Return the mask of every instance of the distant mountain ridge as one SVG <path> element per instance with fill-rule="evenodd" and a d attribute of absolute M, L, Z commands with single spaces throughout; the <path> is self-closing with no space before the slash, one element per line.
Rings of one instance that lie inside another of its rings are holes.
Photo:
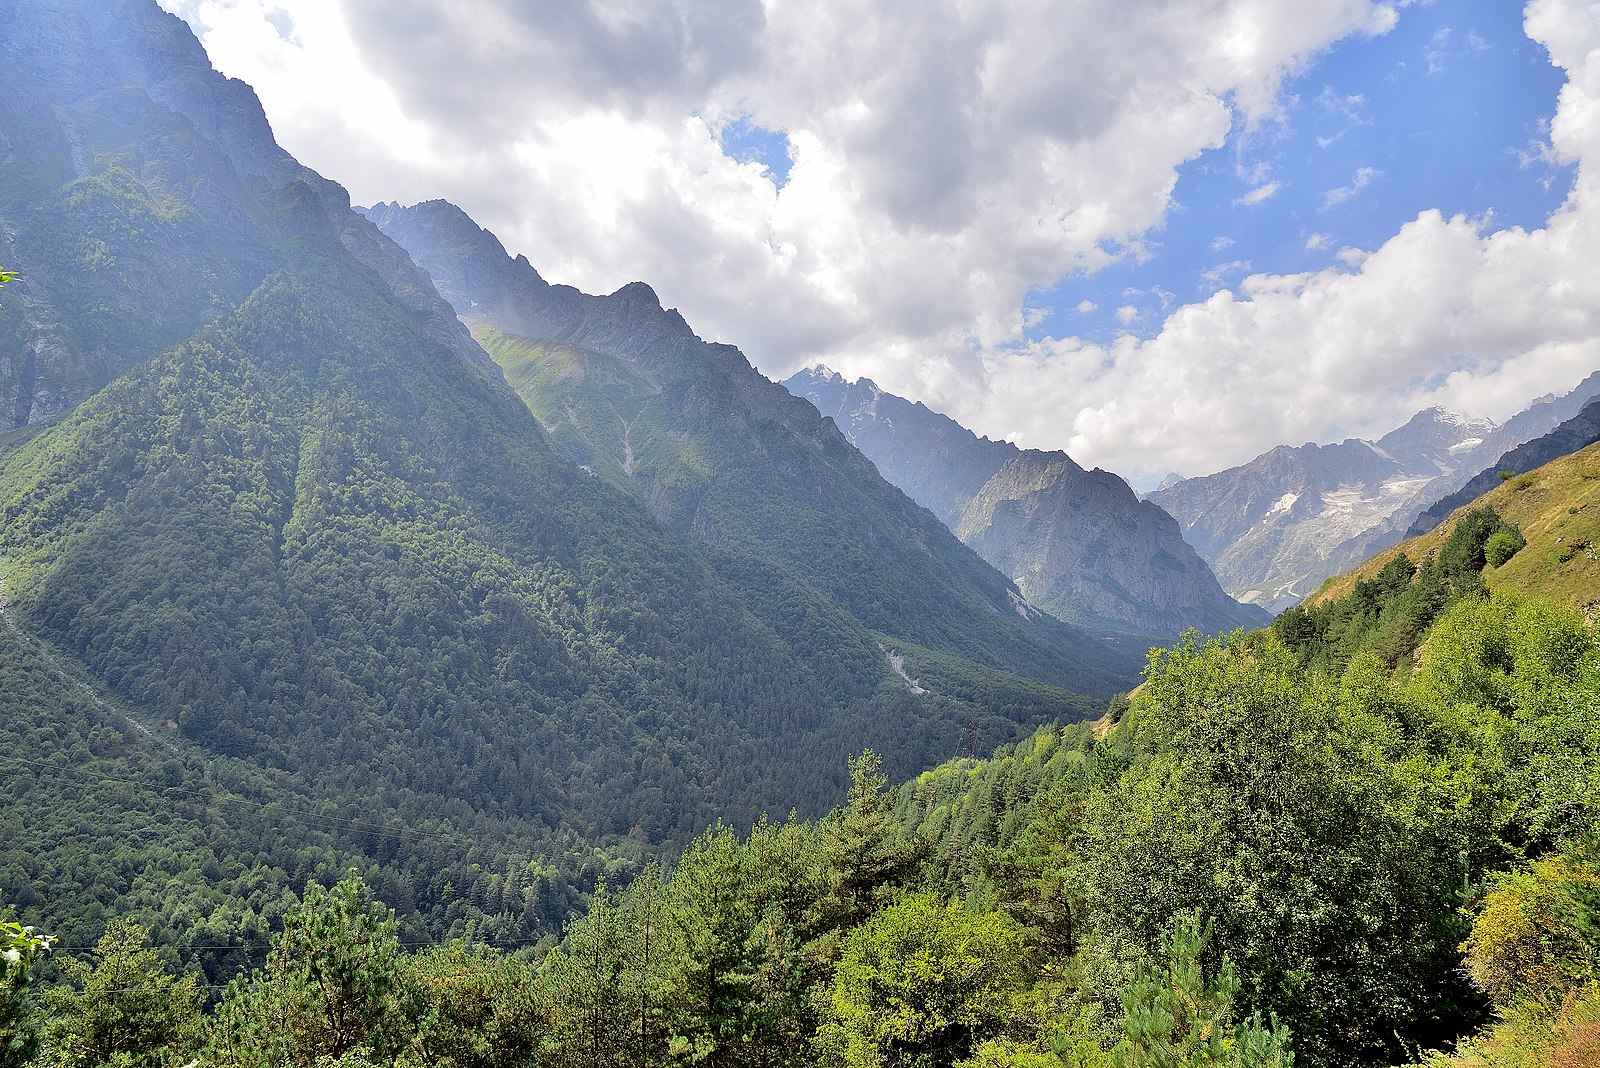
<path fill-rule="evenodd" d="M 1080 691 L 1100 692 L 1137 672 L 1137 643 L 1120 650 L 1028 610 L 1010 583 L 891 485 L 815 409 L 757 373 L 735 347 L 703 342 L 676 311 L 664 309 L 649 286 L 637 281 L 603 297 L 552 284 L 454 205 L 435 200 L 410 207 L 382 203 L 364 212 L 417 259 L 459 311 L 552 438 L 593 473 L 638 498 L 660 522 L 714 546 L 730 573 L 762 574 L 766 584 L 794 583 L 796 598 L 814 590 L 867 627 L 888 636 Z M 768 619 L 780 631 L 793 625 L 784 610 Z"/>
<path fill-rule="evenodd" d="M 1600 441 L 1600 400 L 1593 400 L 1578 413 L 1543 436 L 1524 443 L 1504 454 L 1459 489 L 1436 502 L 1421 513 L 1406 531 L 1406 538 L 1413 538 L 1431 531 L 1453 512 L 1492 490 L 1502 481 L 1501 472 L 1520 476 Z"/>
<path fill-rule="evenodd" d="M 1306 600 L 1309 607 L 1349 596 L 1363 581 L 1373 581 L 1402 554 L 1414 564 L 1444 553 L 1448 535 L 1457 524 L 1483 508 L 1492 509 L 1499 519 L 1516 527 L 1525 543 L 1506 559 L 1483 569 L 1483 582 L 1493 591 L 1508 590 L 1539 600 L 1570 604 L 1592 620 L 1600 619 L 1600 403 L 1598 399 L 1551 434 L 1511 453 L 1527 463 L 1548 452 L 1555 455 L 1535 467 L 1518 466 L 1516 478 L 1502 479 L 1490 470 L 1485 481 L 1474 479 L 1469 486 L 1484 486 L 1486 491 L 1469 497 L 1462 490 L 1440 523 L 1376 554 L 1352 570 L 1330 578 Z M 1567 451 L 1557 451 L 1586 437 L 1590 440 Z"/>
<path fill-rule="evenodd" d="M 1064 453 L 1021 449 L 1011 443 L 979 437 L 946 416 L 886 392 L 867 378 L 853 383 L 827 368 L 812 368 L 792 376 L 783 385 L 827 414 L 880 471 L 1021 587 L 1030 601 L 1063 619 L 1169 637 L 1192 626 L 1211 632 L 1261 625 L 1268 617 L 1227 597 L 1204 562 L 1184 542 L 1175 522 L 1158 507 L 1140 501 L 1121 478 L 1103 470 L 1086 471 Z"/>
<path fill-rule="evenodd" d="M 1463 485 L 1494 457 L 1522 442 L 1541 435 L 1574 414 L 1600 392 L 1599 371 L 1563 397 L 1543 397 L 1502 425 L 1438 408 L 1427 409 L 1376 441 L 1353 439 L 1330 445 L 1277 446 L 1246 464 L 1217 473 L 1167 484 L 1147 496 L 1177 518 L 1185 537 L 1212 566 L 1225 589 L 1237 598 L 1277 611 L 1299 601 L 1323 581 L 1395 543 L 1423 510 Z"/>

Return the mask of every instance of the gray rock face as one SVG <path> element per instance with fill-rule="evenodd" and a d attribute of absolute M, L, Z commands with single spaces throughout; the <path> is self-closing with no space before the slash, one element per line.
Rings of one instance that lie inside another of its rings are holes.
<path fill-rule="evenodd" d="M 406 208 L 396 203 L 358 209 L 383 233 L 411 253 L 427 269 L 439 291 L 466 323 L 488 325 L 504 333 L 577 345 L 622 357 L 634 363 L 671 369 L 682 345 L 705 346 L 675 309 L 664 309 L 652 288 L 644 282 L 631 282 L 610 295 L 588 295 L 566 285 L 550 285 L 522 255 L 512 259 L 496 236 L 480 227 L 455 204 L 436 199 Z M 736 362 L 749 366 L 740 354 Z"/>
<path fill-rule="evenodd" d="M 1037 660 L 1075 686 L 1113 686 L 1137 673 L 1143 643 L 1104 640 L 1027 607 L 1011 582 L 893 485 L 817 409 L 757 372 L 735 347 L 704 341 L 642 281 L 603 296 L 548 283 L 523 257 L 510 257 L 499 240 L 450 203 L 434 201 L 407 207 L 384 203 L 359 211 L 415 258 L 505 369 L 506 377 L 546 430 L 582 467 L 638 498 L 657 521 L 706 543 L 775 587 L 797 581 L 792 604 L 804 597 L 849 615 L 879 633 L 1016 671 Z"/>
<path fill-rule="evenodd" d="M 1525 473 L 1600 441 L 1600 399 L 1591 402 L 1577 414 L 1543 436 L 1524 443 L 1500 456 L 1495 462 L 1476 474 L 1459 489 L 1436 502 L 1418 516 L 1404 534 L 1407 539 L 1432 531 L 1456 509 L 1471 502 L 1500 483 L 1500 472 Z"/>
<path fill-rule="evenodd" d="M 1331 445 L 1280 446 L 1237 468 L 1164 486 L 1148 496 L 1178 519 L 1186 539 L 1211 564 L 1224 587 L 1233 596 L 1276 612 L 1298 602 L 1326 580 L 1400 540 L 1419 514 L 1466 483 L 1495 456 L 1556 426 L 1600 392 L 1599 372 L 1565 396 L 1542 398 L 1501 426 L 1434 407 L 1373 443 L 1355 438 Z"/>
<path fill-rule="evenodd" d="M 1120 477 L 1102 470 L 1085 470 L 1064 453 L 1023 450 L 1007 442 L 978 437 L 948 417 L 879 389 L 870 379 L 852 383 L 825 368 L 802 371 L 784 385 L 813 402 L 876 464 L 882 474 L 951 527 L 963 541 L 1016 582 L 1031 602 L 1062 619 L 1168 636 L 1193 626 L 1209 632 L 1262 624 L 1268 616 L 1228 598 L 1203 560 L 1184 541 L 1175 521 L 1156 505 L 1140 501 Z"/>

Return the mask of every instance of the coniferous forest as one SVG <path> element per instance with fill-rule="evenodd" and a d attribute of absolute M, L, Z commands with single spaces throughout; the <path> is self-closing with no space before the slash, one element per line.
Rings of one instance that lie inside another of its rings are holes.
<path fill-rule="evenodd" d="M 903 1068 L 1568 1068 L 1600 1062 L 1600 443 L 1520 472 L 1430 533 L 1378 555 L 1258 629 L 1164 641 L 1065 609 L 1055 618 L 880 474 L 834 421 L 767 379 L 734 347 L 705 341 L 639 282 L 597 298 L 546 281 L 453 206 L 370 211 L 280 147 L 252 89 L 217 72 L 187 24 L 150 0 L 37 0 L 0 14 L 0 804 L 0 1068 L 600 1068 L 604 1066 Z M 1161 552 L 1128 552 L 1122 595 L 1159 605 Z M 434 257 L 436 280 L 373 217 Z M 1137 538 L 1102 508 L 1096 538 Z"/>
<path fill-rule="evenodd" d="M 472 925 L 450 940 L 416 938 L 400 918 L 415 908 L 404 887 L 327 867 L 302 890 L 246 878 L 232 855 L 186 877 L 219 897 L 208 918 L 169 910 L 161 931 L 128 917 L 93 913 L 74 927 L 97 935 L 46 946 L 47 931 L 8 927 L 4 1047 L 11 1064 L 310 1064 L 1373 1065 L 1584 1064 L 1600 1037 L 1600 645 L 1581 613 L 1513 590 L 1484 588 L 1485 550 L 1511 528 L 1490 511 L 1463 515 L 1438 555 L 1257 633 L 1185 640 L 1151 654 L 1143 684 L 1096 722 L 1049 727 L 982 760 L 962 758 L 895 785 L 870 751 L 851 761 L 848 795 L 823 819 L 776 818 L 706 829 L 676 861 L 599 879 L 580 912 L 547 939 L 507 943 Z M 165 856 L 176 882 L 200 840 L 125 844 L 130 869 Z M 158 789 L 160 767 L 132 768 L 116 788 L 130 800 Z M 458 892 L 478 900 L 528 891 L 495 879 Z M 18 791 L 9 811 L 53 803 L 45 789 Z"/>

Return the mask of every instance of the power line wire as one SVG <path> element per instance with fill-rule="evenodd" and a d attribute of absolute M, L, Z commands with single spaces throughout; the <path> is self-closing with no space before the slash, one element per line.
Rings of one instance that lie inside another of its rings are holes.
<path fill-rule="evenodd" d="M 458 832 L 438 832 L 412 828 L 398 828 L 330 814 L 298 810 L 280 800 L 258 801 L 210 783 L 165 784 L 108 772 L 91 772 L 83 768 L 71 767 L 0 753 L 0 765 L 7 763 L 27 766 L 57 775 L 76 775 L 86 780 L 121 782 L 156 792 L 189 791 L 193 800 L 213 800 L 225 803 L 238 803 L 262 809 L 277 805 L 285 810 L 285 814 L 306 821 L 338 825 L 338 829 L 385 838 L 426 838 L 463 844 L 469 847 L 482 845 L 480 840 Z M 323 831 L 337 828 L 324 826 Z"/>

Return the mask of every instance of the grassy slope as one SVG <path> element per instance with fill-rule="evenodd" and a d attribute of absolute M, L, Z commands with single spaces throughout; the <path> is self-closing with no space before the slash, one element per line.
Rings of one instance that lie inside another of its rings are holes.
<path fill-rule="evenodd" d="M 1306 601 L 1313 604 L 1337 599 L 1351 592 L 1358 581 L 1372 578 L 1394 557 L 1403 553 L 1415 562 L 1437 548 L 1461 514 L 1474 507 L 1490 506 L 1521 530 L 1528 544 L 1502 567 L 1485 571 L 1485 580 L 1491 589 L 1503 588 L 1530 593 L 1592 611 L 1600 601 L 1600 564 L 1589 554 L 1600 547 L 1600 443 L 1511 479 L 1454 513 L 1433 531 L 1376 555 L 1355 570 L 1329 580 Z"/>

